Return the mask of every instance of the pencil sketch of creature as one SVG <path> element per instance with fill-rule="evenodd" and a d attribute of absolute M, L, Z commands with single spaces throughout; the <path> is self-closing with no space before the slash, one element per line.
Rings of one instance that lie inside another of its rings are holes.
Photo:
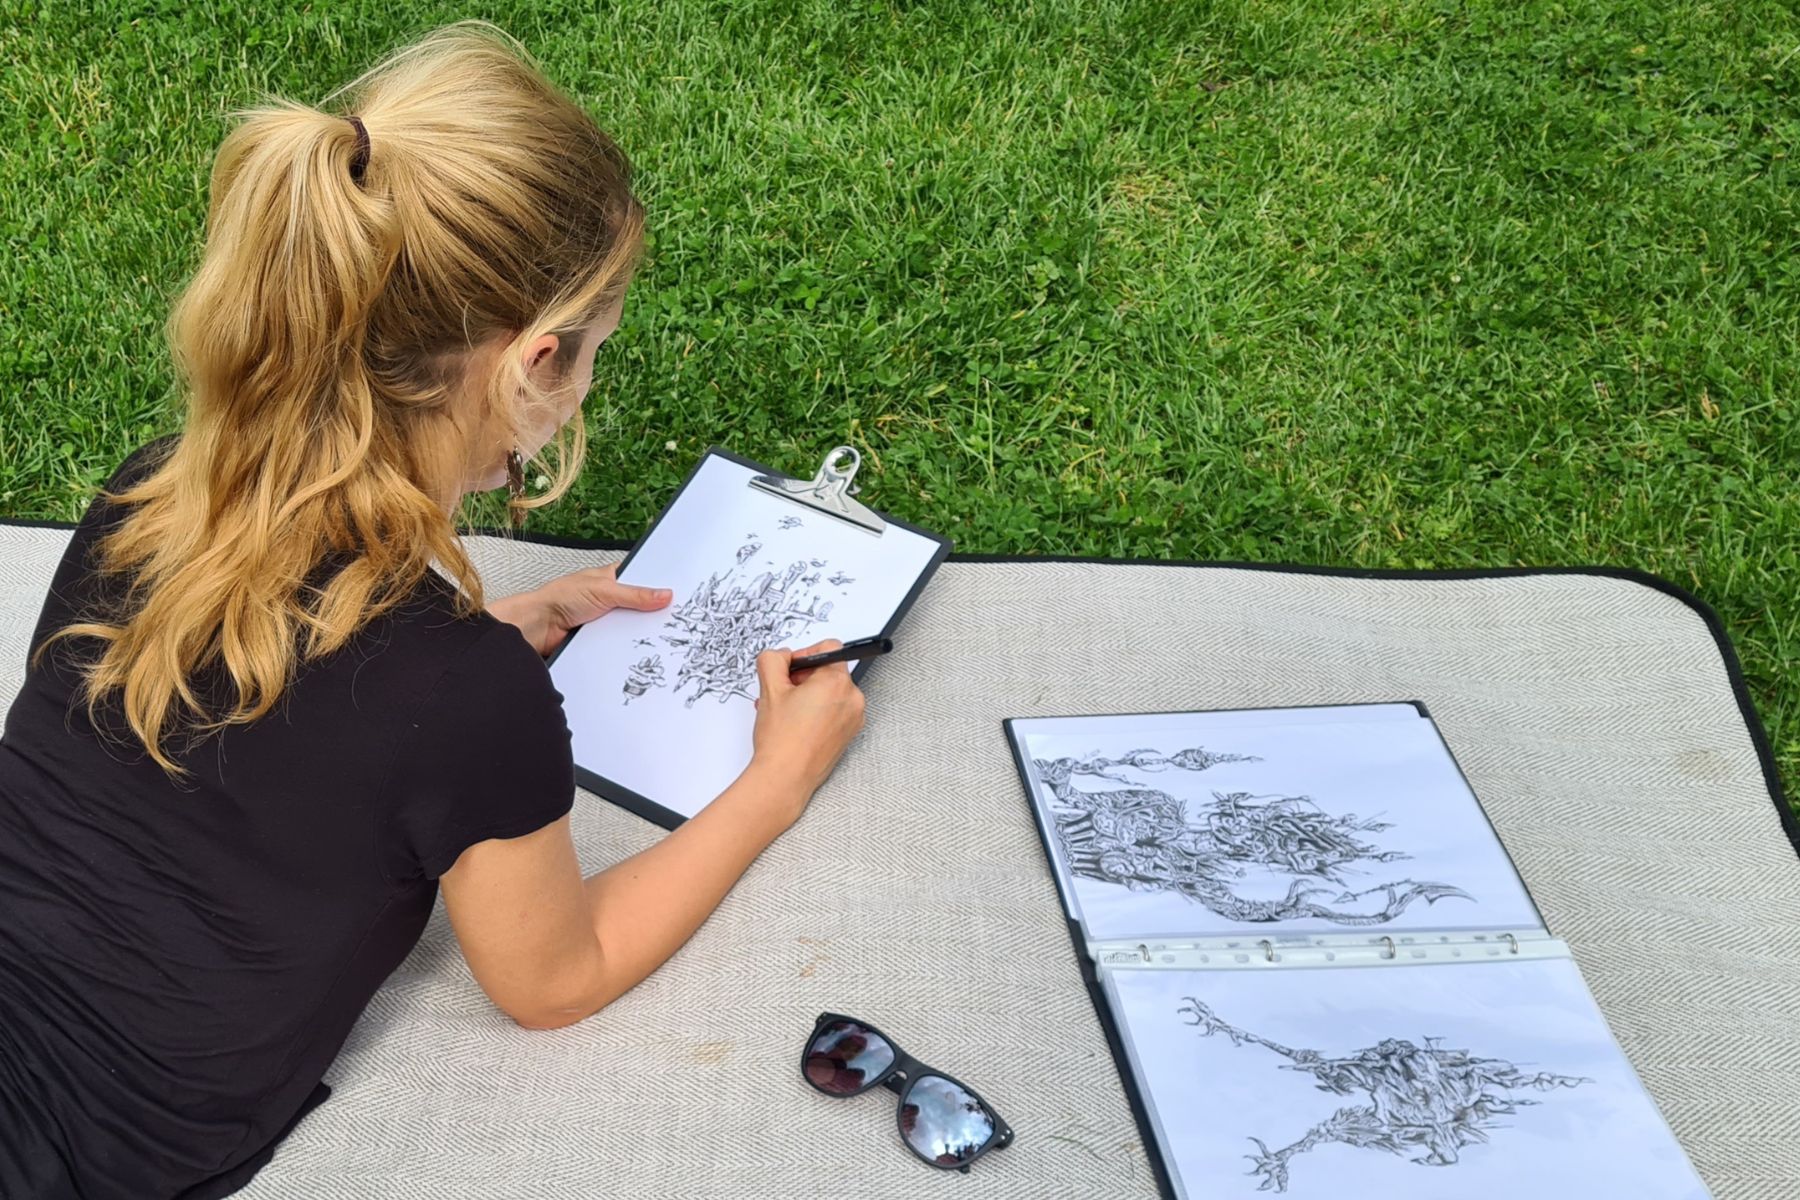
<path fill-rule="evenodd" d="M 740 582 L 737 568 L 707 578 L 681 603 L 670 609 L 662 640 L 681 655 L 671 694 L 684 696 L 684 706 L 691 707 L 702 697 L 711 696 L 722 704 L 734 696 L 752 700 L 757 656 L 769 647 L 785 643 L 816 624 L 828 623 L 833 606 L 800 584 L 806 562 L 797 560 L 780 573 L 764 571 L 748 582 Z"/>
<path fill-rule="evenodd" d="M 626 697 L 623 704 L 629 704 L 631 700 L 642 696 L 652 688 L 666 686 L 665 670 L 659 655 L 648 655 L 629 668 L 622 690 Z M 651 643 L 641 642 L 646 645 Z"/>
<path fill-rule="evenodd" d="M 1408 857 L 1402 852 L 1382 850 L 1362 837 L 1391 827 L 1379 821 L 1324 812 L 1308 796 L 1262 799 L 1243 792 L 1212 792 L 1212 802 L 1191 811 L 1181 800 L 1162 791 L 1133 784 L 1115 771 L 1122 766 L 1153 773 L 1170 767 L 1198 772 L 1223 763 L 1260 760 L 1194 747 L 1170 755 L 1144 748 L 1116 758 L 1033 760 L 1038 775 L 1052 791 L 1054 830 L 1072 874 L 1141 891 L 1174 892 L 1233 922 L 1261 924 L 1312 918 L 1346 926 L 1378 925 L 1393 920 L 1415 902 L 1474 897 L 1449 884 L 1400 879 L 1361 890 L 1350 890 L 1346 876 L 1368 864 L 1387 863 Z M 1231 885 L 1255 869 L 1293 878 L 1286 895 L 1278 899 L 1254 899 L 1239 895 Z M 1085 791 L 1072 784 L 1076 775 L 1094 776 L 1125 785 L 1121 790 Z M 1356 906 L 1368 897 L 1380 897 L 1380 907 Z"/>
<path fill-rule="evenodd" d="M 1235 1046 L 1258 1045 L 1290 1060 L 1280 1067 L 1313 1075 L 1319 1090 L 1346 1096 L 1366 1094 L 1369 1104 L 1343 1107 L 1287 1147 L 1272 1151 L 1257 1137 L 1250 1175 L 1260 1178 L 1259 1191 L 1286 1192 L 1289 1182 L 1289 1160 L 1322 1144 L 1339 1142 L 1352 1147 L 1387 1151 L 1424 1166 L 1454 1166 L 1466 1146 L 1487 1144 L 1491 1132 L 1504 1127 L 1496 1120 L 1542 1102 L 1514 1093 L 1576 1087 L 1593 1080 L 1544 1072 L 1529 1072 L 1506 1060 L 1475 1057 L 1466 1051 L 1442 1048 L 1437 1038 L 1425 1038 L 1422 1046 L 1404 1039 L 1387 1039 L 1342 1058 L 1328 1058 L 1316 1051 L 1292 1049 L 1225 1023 L 1204 1003 L 1190 996 L 1176 1012 L 1205 1036 L 1223 1033 Z"/>
<path fill-rule="evenodd" d="M 830 576 L 827 582 L 840 587 L 854 582 L 854 578 L 840 571 Z"/>
<path fill-rule="evenodd" d="M 778 520 L 777 525 L 779 529 L 784 531 L 790 530 L 803 524 L 802 520 L 798 517 L 792 516 L 783 516 Z"/>
<path fill-rule="evenodd" d="M 761 542 L 751 540 L 739 548 L 736 556 L 738 565 L 741 566 L 761 548 Z M 753 539 L 755 535 L 751 535 Z"/>

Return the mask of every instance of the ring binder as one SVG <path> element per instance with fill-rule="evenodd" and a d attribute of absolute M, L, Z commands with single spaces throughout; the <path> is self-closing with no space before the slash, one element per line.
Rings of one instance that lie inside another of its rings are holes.
<path fill-rule="evenodd" d="M 772 474 L 757 475 L 750 482 L 751 486 L 848 522 L 879 536 L 886 530 L 886 523 L 883 518 L 851 497 L 860 491 L 852 484 L 861 462 L 859 451 L 850 446 L 840 445 L 829 452 L 815 477 L 809 482 Z M 847 455 L 851 463 L 847 470 L 840 470 L 838 464 Z"/>
<path fill-rule="evenodd" d="M 1610 1035 L 1567 945 L 1552 935 L 1439 730 L 1420 705 L 1394 703 L 1293 709 L 1012 718 L 1003 725 L 1088 986 L 1164 1197 L 1179 1200 L 1249 1191 L 1227 1183 L 1245 1157 L 1262 1192 L 1284 1192 L 1307 1171 L 1312 1194 L 1383 1197 L 1417 1172 L 1358 1166 L 1378 1148 L 1458 1177 L 1447 1188 L 1423 1181 L 1396 1190 L 1477 1200 L 1583 1194 L 1706 1200 L 1708 1193 Z M 1525 1147 L 1532 1175 L 1483 1147 L 1520 1106 L 1543 1104 L 1532 1134 L 1496 1133 Z M 1305 1106 L 1275 1071 L 1310 1073 L 1320 1091 L 1364 1098 L 1347 1108 L 1334 1099 Z M 1394 859 L 1418 860 L 1373 888 L 1339 878 Z M 1358 819 L 1350 806 L 1361 796 L 1379 796 L 1383 820 Z M 1374 835 L 1398 827 L 1416 831 L 1404 851 Z M 1284 901 L 1261 873 L 1295 875 Z M 1343 790 L 1335 802 L 1316 800 L 1313 783 Z M 1255 1031 L 1228 1023 L 1236 1012 L 1255 1015 Z M 1175 772 L 1217 772 L 1191 784 Z"/>

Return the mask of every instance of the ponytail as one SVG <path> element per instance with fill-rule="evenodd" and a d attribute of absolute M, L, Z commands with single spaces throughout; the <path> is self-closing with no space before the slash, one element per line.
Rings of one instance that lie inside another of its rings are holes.
<path fill-rule="evenodd" d="M 458 612 L 469 616 L 483 605 L 482 586 L 444 506 L 460 495 L 468 400 L 517 431 L 550 399 L 524 372 L 520 350 L 548 331 L 573 342 L 624 289 L 642 241 L 642 218 L 624 155 L 578 106 L 554 89 L 511 39 L 479 21 L 450 26 L 395 54 L 348 87 L 350 116 L 278 99 L 242 113 L 214 161 L 203 261 L 174 306 L 166 329 L 188 408 L 183 437 L 149 477 L 107 498 L 127 515 L 99 544 L 100 572 L 128 578 L 121 602 L 58 630 L 36 653 L 61 639 L 95 639 L 100 651 L 81 664 L 83 700 L 98 729 L 98 706 L 116 694 L 133 735 L 167 773 L 185 775 L 165 746 L 179 730 L 196 739 L 269 713 L 302 662 L 340 650 L 358 630 L 414 593 L 437 563 L 455 580 Z M 552 486 L 529 507 L 560 496 L 579 471 L 584 435 L 578 417 L 556 445 Z M 466 377 L 472 349 L 499 339 L 505 346 L 486 378 Z M 231 697 L 204 701 L 191 681 L 212 666 L 223 670 Z"/>

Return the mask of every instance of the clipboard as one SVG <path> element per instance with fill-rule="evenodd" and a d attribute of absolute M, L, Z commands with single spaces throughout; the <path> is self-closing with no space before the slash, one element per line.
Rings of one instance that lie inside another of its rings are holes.
<path fill-rule="evenodd" d="M 673 829 L 729 785 L 749 760 L 757 652 L 772 646 L 803 646 L 828 637 L 892 636 L 952 547 L 950 540 L 869 508 L 856 498 L 861 455 L 851 446 L 834 447 L 810 480 L 789 477 L 718 447 L 710 448 L 618 567 L 622 582 L 674 589 L 672 604 L 652 614 L 619 610 L 572 632 L 548 663 L 570 726 L 580 786 L 666 829 Z M 854 665 L 852 676 L 859 681 L 874 660 Z"/>

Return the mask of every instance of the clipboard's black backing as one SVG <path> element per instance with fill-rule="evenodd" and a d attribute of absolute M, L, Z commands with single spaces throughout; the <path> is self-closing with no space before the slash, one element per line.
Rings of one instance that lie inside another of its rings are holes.
<path fill-rule="evenodd" d="M 1014 721 L 1176 715 L 1165 711 L 1141 713 L 1056 714 L 1003 719 L 1002 727 L 1051 878 L 1061 901 L 1080 975 L 1101 1026 L 1163 1200 L 1177 1200 L 1172 1177 L 1124 1044 L 1122 1032 L 1099 979 L 1097 965 L 1089 956 L 1081 922 L 1072 915 L 1072 898 L 1065 894 L 1039 804 L 1034 799 L 1020 738 L 1014 733 Z M 1391 703 L 1410 704 L 1427 720 L 1464 782 L 1538 918 L 1540 925 L 1549 931 L 1542 912 L 1477 794 L 1424 702 L 1415 700 L 1367 701 L 1328 705 L 1332 707 L 1367 707 Z M 1195 716 L 1210 712 L 1277 712 L 1325 706 L 1312 704 L 1237 709 L 1191 710 Z"/>
<path fill-rule="evenodd" d="M 673 830 L 688 818 L 577 763 L 574 770 L 580 786 L 663 828 Z M 900 528 L 934 543 L 937 548 L 878 636 L 892 636 L 952 548 L 951 540 L 882 513 L 878 513 L 889 527 Z M 655 520 L 618 563 L 617 574 L 622 575 L 641 547 L 646 543 L 691 484 L 709 459 L 717 457 L 762 474 L 780 474 L 767 467 L 714 445 L 700 457 Z M 577 627 L 546 660 L 546 668 L 552 665 L 584 627 Z M 864 659 L 852 666 L 851 677 L 858 682 L 876 659 Z"/>

